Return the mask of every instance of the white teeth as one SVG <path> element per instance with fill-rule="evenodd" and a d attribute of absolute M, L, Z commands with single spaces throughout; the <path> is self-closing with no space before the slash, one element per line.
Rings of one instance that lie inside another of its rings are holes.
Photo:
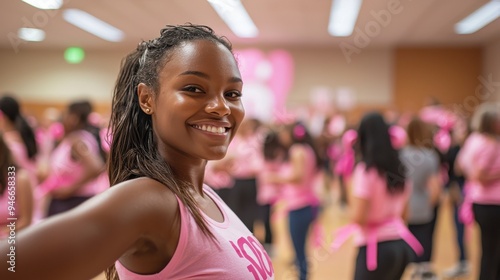
<path fill-rule="evenodd" d="M 194 127 L 201 130 L 206 131 L 213 133 L 219 134 L 223 134 L 226 132 L 226 128 L 222 127 L 213 126 L 209 125 L 196 125 L 192 126 Z"/>

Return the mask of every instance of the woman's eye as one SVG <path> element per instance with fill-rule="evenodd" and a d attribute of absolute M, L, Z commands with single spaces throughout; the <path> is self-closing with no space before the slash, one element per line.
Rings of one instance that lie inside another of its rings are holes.
<path fill-rule="evenodd" d="M 199 88 L 195 86 L 186 86 L 188 87 L 184 87 L 183 90 L 185 91 L 197 93 L 202 93 L 203 91 Z"/>
<path fill-rule="evenodd" d="M 238 91 L 230 91 L 232 92 L 227 92 L 226 95 L 227 97 L 232 98 L 238 98 L 242 96 L 242 93 Z"/>

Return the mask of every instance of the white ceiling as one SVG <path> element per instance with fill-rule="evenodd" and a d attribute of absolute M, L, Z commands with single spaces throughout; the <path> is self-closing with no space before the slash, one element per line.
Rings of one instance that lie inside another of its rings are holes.
<path fill-rule="evenodd" d="M 63 20 L 60 11 L 45 11 L 39 10 L 19 0 L 2 0 L 0 4 L 0 48 L 13 49 L 19 42 L 14 39 L 18 29 L 22 27 L 37 27 L 46 31 L 46 40 L 42 42 L 22 42 L 17 48 L 42 49 L 61 49 L 71 46 L 79 46 L 89 49 L 131 49 L 142 39 L 150 39 L 156 37 L 161 27 L 167 24 L 177 24 L 189 22 L 212 26 L 220 35 L 225 35 L 237 46 L 322 47 L 336 47 L 343 42 L 354 45 L 355 36 L 344 38 L 334 38 L 327 33 L 327 26 L 331 0 L 241 0 L 259 29 L 261 35 L 252 39 L 236 38 L 205 0 L 64 0 L 64 8 L 78 8 L 88 12 L 124 31 L 126 35 L 124 42 L 118 43 L 107 42 L 73 26 Z M 375 23 L 374 14 L 382 10 L 388 11 L 389 3 L 399 2 L 401 13 L 392 15 L 387 25 L 381 27 L 379 33 L 370 35 L 368 47 L 381 48 L 403 46 L 482 46 L 500 37 L 500 20 L 497 20 L 474 34 L 468 35 L 458 35 L 453 32 L 453 25 L 489 0 L 364 0 L 356 26 L 362 30 Z"/>

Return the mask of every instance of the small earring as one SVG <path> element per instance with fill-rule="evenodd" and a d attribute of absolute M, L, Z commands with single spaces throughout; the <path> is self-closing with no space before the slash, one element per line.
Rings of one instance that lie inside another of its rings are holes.
<path fill-rule="evenodd" d="M 147 114 L 149 114 L 151 110 L 148 108 L 145 110 Z"/>

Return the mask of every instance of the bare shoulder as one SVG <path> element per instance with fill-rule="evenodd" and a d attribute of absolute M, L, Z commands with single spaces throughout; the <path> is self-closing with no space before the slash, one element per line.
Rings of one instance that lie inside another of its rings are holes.
<path fill-rule="evenodd" d="M 91 199 L 79 207 L 79 210 L 87 214 L 107 218 L 115 221 L 137 226 L 144 227 L 144 229 L 158 227 L 158 221 L 162 221 L 167 227 L 170 221 L 174 221 L 178 211 L 178 202 L 173 192 L 163 184 L 155 180 L 145 177 L 141 177 L 123 182 L 113 186 L 109 189 Z"/>

